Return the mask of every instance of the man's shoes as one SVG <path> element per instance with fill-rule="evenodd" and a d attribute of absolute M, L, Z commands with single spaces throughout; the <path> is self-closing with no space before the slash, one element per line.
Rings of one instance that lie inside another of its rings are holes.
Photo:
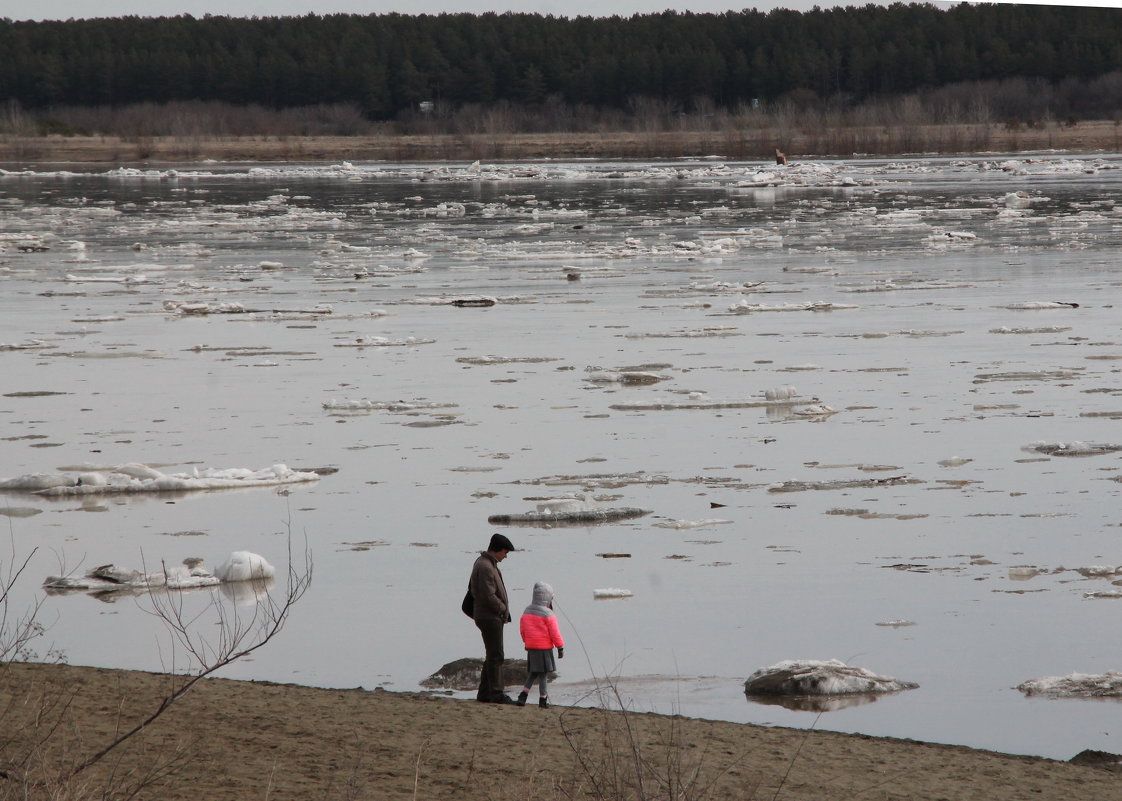
<path fill-rule="evenodd" d="M 528 693 L 524 691 L 518 695 L 516 702 L 517 706 L 525 706 L 528 698 Z"/>
<path fill-rule="evenodd" d="M 508 695 L 504 694 L 495 698 L 494 703 L 512 705 L 516 704 L 515 700 Z"/>
<path fill-rule="evenodd" d="M 551 705 L 547 697 L 543 697 L 539 699 L 539 708 L 546 709 L 551 708 Z"/>

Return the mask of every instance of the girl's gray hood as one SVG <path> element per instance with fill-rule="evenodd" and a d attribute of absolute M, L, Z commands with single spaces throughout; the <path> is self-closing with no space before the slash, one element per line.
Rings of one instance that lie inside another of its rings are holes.
<path fill-rule="evenodd" d="M 555 615 L 553 611 L 550 607 L 554 597 L 554 592 L 552 586 L 545 582 L 537 582 L 534 586 L 533 590 L 532 603 L 524 610 L 524 614 L 539 615 L 537 616 L 548 617 Z"/>

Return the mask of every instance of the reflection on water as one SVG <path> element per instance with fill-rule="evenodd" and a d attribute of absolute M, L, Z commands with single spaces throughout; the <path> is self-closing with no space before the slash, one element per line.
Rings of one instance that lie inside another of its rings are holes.
<path fill-rule="evenodd" d="M 224 582 L 217 586 L 223 596 L 239 606 L 253 606 L 266 602 L 276 583 L 275 578 L 264 578 L 244 581 Z"/>
<path fill-rule="evenodd" d="M 635 707 L 741 721 L 809 727 L 808 711 L 741 701 L 744 679 L 760 666 L 803 656 L 867 664 L 921 684 L 911 692 L 829 711 L 815 726 L 1067 758 L 1088 746 L 1117 752 L 1118 725 L 1111 706 L 1028 700 L 1013 688 L 1030 678 L 1111 670 L 1117 606 L 1101 598 L 1122 560 L 1117 540 L 1121 336 L 1115 306 L 1122 230 L 1119 157 L 1037 156 L 794 164 L 779 186 L 752 186 L 762 165 L 714 162 L 503 165 L 213 165 L 196 169 L 0 175 L 0 426 L 3 478 L 136 462 L 179 470 L 289 464 L 331 467 L 310 485 L 73 500 L 0 493 L 16 556 L 34 555 L 12 602 L 43 603 L 51 640 L 72 663 L 160 670 L 159 625 L 135 603 L 93 604 L 42 593 L 37 582 L 63 562 L 136 564 L 180 559 L 178 534 L 191 532 L 191 553 L 217 563 L 234 550 L 259 552 L 282 570 L 289 533 L 308 537 L 317 577 L 276 641 L 222 675 L 329 686 L 413 689 L 437 666 L 479 653 L 478 633 L 457 608 L 473 558 L 494 531 L 487 518 L 525 508 L 562 486 L 599 507 L 651 510 L 644 518 L 509 530 L 518 550 L 502 566 L 514 609 L 528 602 L 534 581 L 550 581 L 568 645 L 551 697 L 586 704 L 588 684 L 615 675 Z M 254 604 L 268 588 L 222 586 L 223 602 Z M 715 507 L 728 523 L 700 534 L 681 521 L 704 521 Z M 628 602 L 597 603 L 596 588 L 627 587 Z M 180 596 L 191 611 L 215 598 L 197 591 Z M 774 403 L 776 386 L 809 408 Z M 520 654 L 515 630 L 507 631 L 507 655 Z M 623 376 L 657 370 L 655 384 Z"/>
<path fill-rule="evenodd" d="M 871 694 L 853 694 L 829 696 L 800 696 L 746 695 L 748 701 L 755 704 L 780 706 L 792 711 L 820 713 L 834 712 L 874 702 L 880 699 L 884 694 Z"/>

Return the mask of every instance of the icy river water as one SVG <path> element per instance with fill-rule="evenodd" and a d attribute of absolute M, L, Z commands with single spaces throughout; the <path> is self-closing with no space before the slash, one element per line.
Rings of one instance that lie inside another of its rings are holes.
<path fill-rule="evenodd" d="M 314 581 L 276 641 L 220 675 L 322 686 L 410 690 L 447 661 L 482 654 L 477 630 L 458 610 L 473 557 L 500 530 L 519 548 L 502 566 L 516 612 L 528 604 L 535 580 L 551 582 L 568 649 L 551 694 L 558 703 L 584 703 L 596 679 L 612 678 L 635 710 L 891 736 L 1066 758 L 1087 747 L 1122 753 L 1122 709 L 1114 699 L 1028 697 L 1016 687 L 1028 679 L 1121 670 L 1122 536 L 1119 518 L 1122 369 L 1122 157 L 1051 155 L 801 163 L 786 168 L 712 160 L 648 163 L 196 165 L 190 168 L 0 170 L 0 480 L 41 472 L 73 476 L 135 462 L 169 473 L 219 468 L 322 470 L 317 482 L 230 490 L 46 497 L 25 491 L 0 492 L 9 540 L 0 562 L 32 558 L 10 599 L 17 610 L 41 601 L 40 659 L 53 646 L 72 664 L 153 670 L 183 667 L 143 599 L 43 594 L 41 577 L 110 563 L 138 567 L 202 556 L 211 565 L 246 549 L 284 568 L 289 538 L 314 556 Z M 837 659 L 920 687 L 819 712 L 748 700 L 742 683 L 754 670 L 786 659 Z M 569 494 L 587 509 L 643 509 L 640 517 L 573 525 L 488 523 Z M 184 592 L 183 603 L 205 609 L 213 591 Z M 516 625 L 506 632 L 507 656 L 521 655 Z"/>

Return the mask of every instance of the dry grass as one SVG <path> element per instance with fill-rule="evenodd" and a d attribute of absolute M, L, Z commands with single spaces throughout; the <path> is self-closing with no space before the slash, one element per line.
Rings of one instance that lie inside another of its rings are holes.
<path fill-rule="evenodd" d="M 792 161 L 811 157 L 898 156 L 912 154 L 941 154 L 1012 153 L 1055 149 L 1079 153 L 1118 152 L 1122 146 L 1122 127 L 1117 121 L 1092 121 L 1069 125 L 1051 122 L 1030 127 L 1004 124 L 888 125 L 801 129 L 764 128 L 737 130 L 520 134 L 516 133 L 348 136 L 134 137 L 89 136 L 0 136 L 0 162 L 17 165 L 59 162 L 82 163 L 176 163 L 212 159 L 224 161 L 343 161 L 513 160 L 589 158 L 608 159 L 669 158 L 716 155 L 734 159 L 770 161 L 778 144 Z"/>

